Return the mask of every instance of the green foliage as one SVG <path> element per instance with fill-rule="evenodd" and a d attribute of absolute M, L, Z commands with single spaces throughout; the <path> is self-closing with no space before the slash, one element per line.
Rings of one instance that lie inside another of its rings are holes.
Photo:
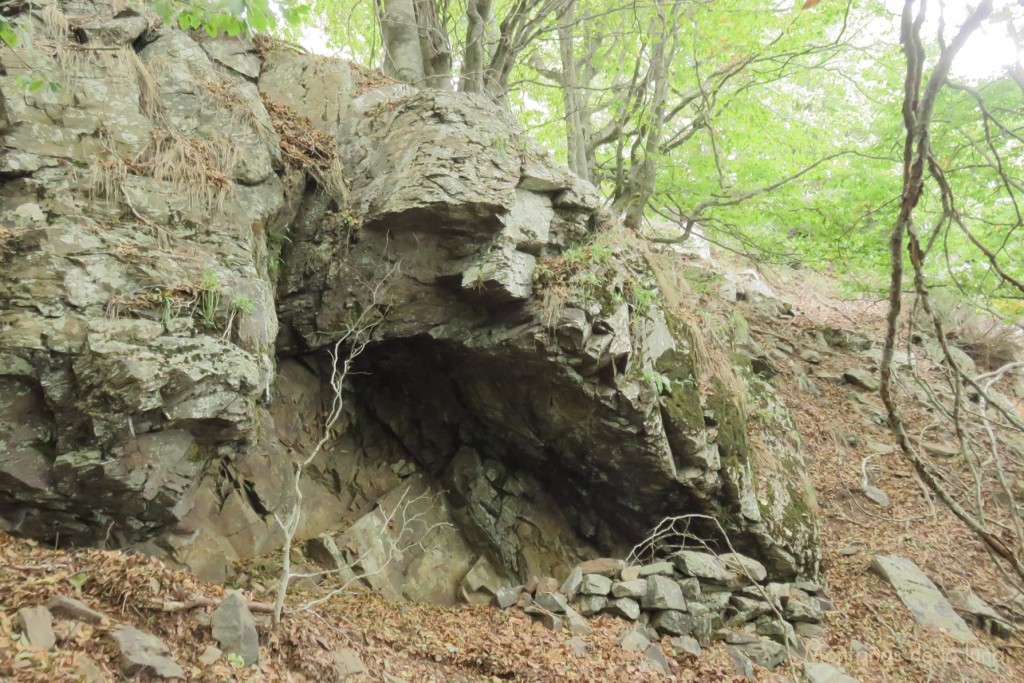
<path fill-rule="evenodd" d="M 167 24 L 175 24 L 184 30 L 204 30 L 211 36 L 222 34 L 232 36 L 267 32 L 279 27 L 283 21 L 284 27 L 297 27 L 307 20 L 310 12 L 310 6 L 295 0 L 214 0 L 208 2 L 193 3 L 182 0 L 164 0 L 153 5 L 154 10 Z"/>
<path fill-rule="evenodd" d="M 660 298 L 658 293 L 654 289 L 646 288 L 638 283 L 633 283 L 630 287 L 631 301 L 634 312 L 640 315 L 646 315 L 654 306 Z"/>
<path fill-rule="evenodd" d="M 13 49 L 19 46 L 20 40 L 17 32 L 10 22 L 5 17 L 0 17 L 0 40 L 8 47 Z"/>
<path fill-rule="evenodd" d="M 31 93 L 39 93 L 46 97 L 51 97 L 57 94 L 60 90 L 60 84 L 51 78 L 33 71 L 31 74 L 17 76 L 15 79 L 16 83 L 26 92 Z"/>
<path fill-rule="evenodd" d="M 89 579 L 90 577 L 89 573 L 85 572 L 78 572 L 68 577 L 68 581 L 76 591 L 80 593 L 81 589 Z"/>
<path fill-rule="evenodd" d="M 251 297 L 244 295 L 235 295 L 232 300 L 231 305 L 232 312 L 239 314 L 251 315 L 255 309 L 254 303 Z"/>

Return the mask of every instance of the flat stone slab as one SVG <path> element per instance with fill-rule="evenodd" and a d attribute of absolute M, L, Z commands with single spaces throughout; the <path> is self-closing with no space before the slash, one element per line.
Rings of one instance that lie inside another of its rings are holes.
<path fill-rule="evenodd" d="M 808 683 L 859 683 L 858 679 L 850 676 L 844 671 L 826 663 L 809 663 L 804 664 L 804 680 Z"/>
<path fill-rule="evenodd" d="M 52 615 L 45 607 L 39 606 L 20 608 L 15 616 L 21 631 L 31 646 L 43 650 L 51 650 L 57 641 L 52 625 Z"/>
<path fill-rule="evenodd" d="M 892 585 L 917 622 L 926 627 L 946 634 L 961 643 L 973 643 L 977 641 L 976 636 L 927 576 L 910 560 L 902 557 L 877 555 L 873 561 L 872 570 Z"/>

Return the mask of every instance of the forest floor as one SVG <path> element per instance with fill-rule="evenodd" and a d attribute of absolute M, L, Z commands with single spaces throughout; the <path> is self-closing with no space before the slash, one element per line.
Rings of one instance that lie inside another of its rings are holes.
<path fill-rule="evenodd" d="M 518 611 L 469 606 L 451 608 L 388 601 L 369 593 L 347 593 L 311 609 L 289 615 L 276 633 L 268 628 L 268 615 L 260 614 L 262 660 L 257 668 L 238 669 L 226 661 L 203 664 L 204 649 L 215 644 L 201 610 L 181 610 L 181 602 L 203 597 L 217 601 L 225 591 L 146 557 L 102 550 L 55 551 L 0 533 L 0 679 L 27 681 L 118 680 L 117 648 L 109 634 L 123 622 L 145 629 L 164 641 L 191 681 L 257 680 L 280 681 L 325 680 L 337 656 L 356 656 L 366 670 L 343 679 L 348 683 L 551 681 L 668 681 L 646 667 L 642 653 L 625 651 L 613 642 L 623 624 L 607 616 L 593 620 L 594 632 L 586 636 L 550 632 Z M 969 588 L 994 606 L 1012 603 L 987 553 L 969 531 L 926 492 L 885 427 L 878 395 L 835 382 L 815 381 L 821 393 L 812 397 L 799 387 L 793 364 L 781 363 L 776 383 L 795 415 L 818 502 L 827 593 L 837 608 L 825 618 L 826 639 L 810 649 L 809 657 L 839 666 L 862 681 L 1024 681 L 1024 637 L 997 638 L 976 630 L 980 646 L 996 654 L 997 668 L 978 661 L 972 650 L 918 626 L 891 587 L 868 570 L 876 553 L 909 557 L 944 591 Z M 754 337 L 768 347 L 783 339 L 799 340 L 826 326 L 838 327 L 867 335 L 878 347 L 884 328 L 885 302 L 843 299 L 827 279 L 795 271 L 767 277 L 779 297 L 793 303 L 797 316 L 787 319 L 760 317 L 747 311 Z M 14 613 L 23 606 L 44 605 L 57 594 L 76 597 L 108 615 L 108 620 L 61 634 L 63 646 L 49 654 L 29 649 L 15 635 Z M 739 681 L 722 644 L 714 644 L 698 658 L 671 660 L 675 681 Z M 832 348 L 823 352 L 814 375 L 823 377 L 868 364 L 862 353 Z M 250 568 L 245 593 L 251 601 L 271 600 L 270 578 Z M 865 473 L 892 501 L 887 509 L 874 504 L 859 491 Z M 916 433 L 930 426 L 934 418 L 908 401 L 908 427 Z M 800 680 L 801 662 L 789 668 L 758 672 L 758 680 Z M 289 597 L 292 606 L 306 604 L 322 588 L 299 589 Z M 952 460 L 942 466 L 952 473 L 959 465 Z"/>

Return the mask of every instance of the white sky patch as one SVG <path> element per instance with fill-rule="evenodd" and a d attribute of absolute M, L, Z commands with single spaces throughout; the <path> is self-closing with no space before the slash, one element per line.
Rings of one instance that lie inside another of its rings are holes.
<path fill-rule="evenodd" d="M 328 45 L 328 38 L 326 34 L 319 26 L 309 25 L 304 25 L 302 30 L 299 42 L 304 48 L 317 55 L 326 56 L 343 56 L 340 51 Z"/>
<path fill-rule="evenodd" d="M 1024 10 L 1016 0 L 995 0 L 993 14 L 969 39 L 953 62 L 952 73 L 954 77 L 975 81 L 985 80 L 1002 75 L 1018 60 L 1017 49 L 1007 30 L 1006 20 L 1013 18 L 1019 29 L 1024 29 Z M 925 23 L 922 32 L 924 40 L 929 41 L 937 36 L 940 15 L 945 15 L 945 39 L 948 45 L 968 14 L 979 5 L 979 0 L 946 0 L 942 2 L 931 0 L 928 4 Z M 898 41 L 900 17 L 905 3 L 901 0 L 887 0 L 887 6 L 895 15 L 893 29 Z"/>

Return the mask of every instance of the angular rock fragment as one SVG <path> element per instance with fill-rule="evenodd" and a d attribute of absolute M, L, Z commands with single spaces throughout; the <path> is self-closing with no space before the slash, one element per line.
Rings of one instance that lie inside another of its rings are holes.
<path fill-rule="evenodd" d="M 342 648 L 332 653 L 337 670 L 342 678 L 366 673 L 366 669 L 357 652 L 351 648 Z"/>
<path fill-rule="evenodd" d="M 724 553 L 718 556 L 724 563 L 727 568 L 733 572 L 742 576 L 746 576 L 750 580 L 756 583 L 763 582 L 767 577 L 767 570 L 763 564 L 752 558 L 736 553 Z"/>
<path fill-rule="evenodd" d="M 83 602 L 74 598 L 59 595 L 53 597 L 47 606 L 53 616 L 70 619 L 92 624 L 98 624 L 110 620 L 107 615 L 90 607 Z"/>
<path fill-rule="evenodd" d="M 651 666 L 657 671 L 666 676 L 670 676 L 672 672 L 668 661 L 660 644 L 656 643 L 652 643 L 645 651 L 645 655 L 648 663 Z"/>
<path fill-rule="evenodd" d="M 643 578 L 655 575 L 672 576 L 674 572 L 674 567 L 672 563 L 665 561 L 663 561 L 647 565 L 640 566 L 638 572 L 638 577 Z"/>
<path fill-rule="evenodd" d="M 876 555 L 871 569 L 892 585 L 917 622 L 930 629 L 941 632 L 962 643 L 973 643 L 978 640 L 963 620 L 923 572 L 911 561 L 903 557 Z"/>
<path fill-rule="evenodd" d="M 741 651 L 757 665 L 769 669 L 773 669 L 787 660 L 787 652 L 786 647 L 774 641 L 766 640 L 762 640 L 753 643 L 738 645 Z"/>
<path fill-rule="evenodd" d="M 56 638 L 53 628 L 51 612 L 44 607 L 37 606 L 33 607 L 25 607 L 18 610 L 16 614 L 16 622 L 20 631 L 31 647 L 46 651 L 50 650 L 56 644 Z"/>
<path fill-rule="evenodd" d="M 250 666 L 259 660 L 259 647 L 258 634 L 255 620 L 249 609 L 245 599 L 238 591 L 231 591 L 212 614 L 211 620 L 213 637 L 217 640 L 221 648 L 225 652 L 239 656 L 245 666 Z"/>
<path fill-rule="evenodd" d="M 738 574 L 731 570 L 725 562 L 716 556 L 709 553 L 683 550 L 673 556 L 673 561 L 677 569 L 686 576 L 720 584 L 724 586 L 735 587 L 745 582 Z"/>
<path fill-rule="evenodd" d="M 585 595 L 607 595 L 611 592 L 612 583 L 611 579 L 599 574 L 585 574 L 582 580 L 579 592 Z"/>
<path fill-rule="evenodd" d="M 651 644 L 649 639 L 637 628 L 631 628 L 622 631 L 616 639 L 616 643 L 625 650 L 632 651 L 645 651 Z"/>
<path fill-rule="evenodd" d="M 681 654 L 686 654 L 695 657 L 699 657 L 701 653 L 701 647 L 697 640 L 690 636 L 677 636 L 668 639 L 668 644 L 672 652 L 677 656 Z"/>
<path fill-rule="evenodd" d="M 130 626 L 123 626 L 113 634 L 122 658 L 122 672 L 126 675 L 132 677 L 142 674 L 153 675 L 163 679 L 185 679 L 185 670 L 170 657 L 170 649 L 163 641 L 150 634 Z"/>
<path fill-rule="evenodd" d="M 610 614 L 634 621 L 640 617 L 640 605 L 634 600 L 627 598 L 619 598 L 611 601 L 607 604 L 603 611 Z"/>
<path fill-rule="evenodd" d="M 850 676 L 844 671 L 826 663 L 817 663 L 809 662 L 804 664 L 803 676 L 806 683 L 859 683 L 858 679 Z"/>
<path fill-rule="evenodd" d="M 569 575 L 559 588 L 559 592 L 566 596 L 566 598 L 570 600 L 574 599 L 582 586 L 583 576 L 582 571 L 578 566 L 571 571 Z"/>
<path fill-rule="evenodd" d="M 556 592 L 538 592 L 534 597 L 534 604 L 541 609 L 557 614 L 561 614 L 565 612 L 568 606 L 567 598 L 563 594 Z"/>
<path fill-rule="evenodd" d="M 606 596 L 594 595 L 582 595 L 579 600 L 577 606 L 581 614 L 585 616 L 591 616 L 603 610 L 608 605 L 608 600 Z"/>
<path fill-rule="evenodd" d="M 592 632 L 592 628 L 584 617 L 579 613 L 570 607 L 565 608 L 565 620 L 569 629 L 573 634 L 580 635 L 588 635 Z"/>
<path fill-rule="evenodd" d="M 642 600 L 642 607 L 646 609 L 686 611 L 686 605 L 681 589 L 676 581 L 668 577 L 659 575 L 654 575 L 647 578 L 647 587 Z"/>
<path fill-rule="evenodd" d="M 657 630 L 660 633 L 675 636 L 689 635 L 693 632 L 695 623 L 695 618 L 691 615 L 675 610 L 663 610 L 655 613 L 650 622 L 650 626 Z"/>
<path fill-rule="evenodd" d="M 579 566 L 580 570 L 585 574 L 599 575 L 603 577 L 612 578 L 619 574 L 626 565 L 623 560 L 612 558 L 597 558 L 583 562 Z"/>
<path fill-rule="evenodd" d="M 644 579 L 637 579 L 633 580 L 623 581 L 613 583 L 611 590 L 611 595 L 616 598 L 626 597 L 636 600 L 642 600 L 647 592 L 647 581 Z"/>

